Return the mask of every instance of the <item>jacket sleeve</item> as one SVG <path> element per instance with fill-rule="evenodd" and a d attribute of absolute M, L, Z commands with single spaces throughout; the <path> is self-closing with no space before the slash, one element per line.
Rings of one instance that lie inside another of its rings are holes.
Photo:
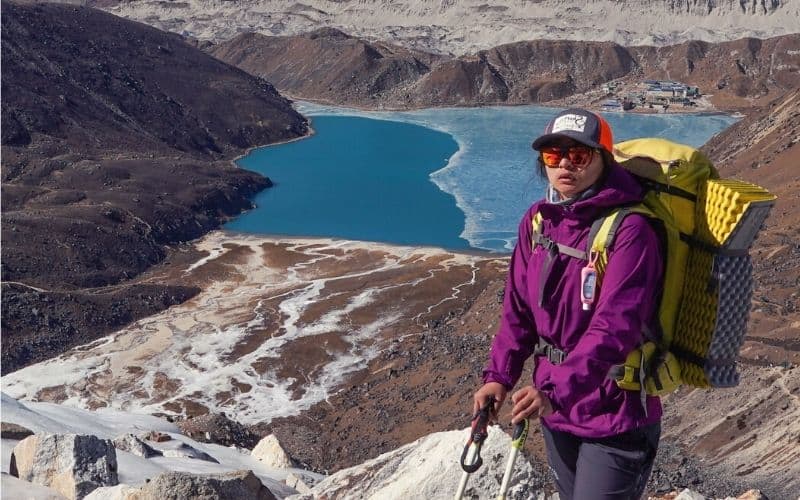
<path fill-rule="evenodd" d="M 528 303 L 527 282 L 527 266 L 532 252 L 531 239 L 531 218 L 536 209 L 532 207 L 523 218 L 519 226 L 518 239 L 510 261 L 504 296 L 500 325 L 492 344 L 489 361 L 483 373 L 485 382 L 499 382 L 509 390 L 513 388 L 520 377 L 526 360 L 532 353 L 537 341 L 533 317 Z"/>
<path fill-rule="evenodd" d="M 663 255 L 660 240 L 655 230 L 643 215 L 633 214 L 625 218 L 618 231 L 613 247 L 609 249 L 607 264 L 589 325 L 586 332 L 570 352 L 564 362 L 558 365 L 547 364 L 547 369 L 538 381 L 538 388 L 547 394 L 556 408 L 568 408 L 600 387 L 606 379 L 610 368 L 614 365 L 623 363 L 629 353 L 641 345 L 645 326 L 657 320 L 655 315 L 663 284 Z"/>

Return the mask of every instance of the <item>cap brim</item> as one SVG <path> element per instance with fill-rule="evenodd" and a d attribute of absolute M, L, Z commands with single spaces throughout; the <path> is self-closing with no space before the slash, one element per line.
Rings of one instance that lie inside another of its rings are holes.
<path fill-rule="evenodd" d="M 588 140 L 582 135 L 576 132 L 566 130 L 558 132 L 544 135 L 537 138 L 532 144 L 532 148 L 535 150 L 539 150 L 540 148 L 556 139 L 563 138 L 568 138 L 587 146 L 594 148 L 604 149 L 603 146 L 596 142 Z"/>

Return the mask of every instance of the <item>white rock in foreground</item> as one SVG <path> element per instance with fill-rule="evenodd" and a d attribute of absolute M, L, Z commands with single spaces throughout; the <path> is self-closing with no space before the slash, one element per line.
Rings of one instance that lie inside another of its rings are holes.
<path fill-rule="evenodd" d="M 251 455 L 256 459 L 264 463 L 266 466 L 278 469 L 285 469 L 292 468 L 293 466 L 290 458 L 280 444 L 278 440 L 274 435 L 270 434 L 260 440 L 258 444 L 252 450 Z"/>
<path fill-rule="evenodd" d="M 97 488 L 82 500 L 144 500 L 141 496 L 141 489 L 127 484 L 117 484 L 119 485 Z"/>
<path fill-rule="evenodd" d="M 16 445 L 11 456 L 10 473 L 23 480 L 52 488 L 71 500 L 82 498 L 98 487 L 118 485 L 116 451 L 110 440 L 104 440 L 91 435 L 61 434 L 35 434 L 24 439 Z"/>
<path fill-rule="evenodd" d="M 408 498 L 441 499 L 453 499 L 463 472 L 459 463 L 462 451 L 469 435 L 469 428 L 464 430 L 435 433 L 357 466 L 342 470 L 321 481 L 306 494 L 287 497 L 293 500 L 307 500 L 319 498 L 356 499 L 368 498 L 372 500 Z M 497 426 L 491 426 L 481 453 L 483 464 L 478 471 L 469 476 L 464 498 L 496 498 L 510 450 L 511 438 Z M 528 491 L 528 483 L 534 476 L 534 469 L 525 457 L 520 454 L 517 458 L 507 498 L 537 498 L 537 492 Z"/>
<path fill-rule="evenodd" d="M 123 498 L 133 490 L 137 491 L 158 476 L 168 471 L 187 472 L 198 474 L 222 474 L 244 470 L 252 470 L 264 486 L 279 500 L 296 493 L 298 489 L 284 483 L 290 473 L 302 478 L 305 484 L 311 485 L 322 479 L 322 475 L 300 469 L 279 470 L 268 467 L 251 456 L 249 451 L 208 443 L 200 443 L 180 434 L 180 430 L 175 424 L 151 415 L 127 412 L 106 408 L 90 411 L 65 405 L 41 402 L 18 401 L 2 392 L 2 411 L 3 421 L 16 423 L 38 433 L 62 433 L 92 434 L 102 439 L 110 440 L 123 434 L 141 435 L 155 433 L 170 437 L 169 441 L 160 442 L 148 441 L 150 445 L 160 451 L 177 450 L 184 444 L 217 459 L 212 462 L 183 455 L 178 457 L 158 456 L 146 459 L 129 452 L 117 450 L 118 480 L 127 487 L 111 488 L 101 488 L 93 498 L 108 500 Z M 50 500 L 55 491 L 13 478 L 3 474 L 1 500 Z M 0 445 L 1 468 L 3 472 L 9 472 L 12 450 L 19 442 L 14 439 L 3 439 Z M 20 490 L 20 483 L 32 488 Z M 24 495 L 14 494 L 15 491 L 24 491 Z M 34 489 L 42 493 L 33 495 Z"/>

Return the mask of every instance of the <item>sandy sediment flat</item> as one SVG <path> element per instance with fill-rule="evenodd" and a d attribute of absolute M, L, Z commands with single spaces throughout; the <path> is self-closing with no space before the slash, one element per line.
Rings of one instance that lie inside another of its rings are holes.
<path fill-rule="evenodd" d="M 3 378 L 4 391 L 18 398 L 59 401 L 90 408 L 109 407 L 186 416 L 223 410 L 245 423 L 263 422 L 279 416 L 294 415 L 331 396 L 341 384 L 397 339 L 419 334 L 426 329 L 427 322 L 446 313 L 473 294 L 479 280 L 494 279 L 503 273 L 508 262 L 502 258 L 454 253 L 434 248 L 407 247 L 327 239 L 292 239 L 253 237 L 216 231 L 197 241 L 196 248 L 205 256 L 162 279 L 195 284 L 203 291 L 187 302 L 140 321 L 90 345 L 78 347 L 54 359 L 20 370 Z"/>

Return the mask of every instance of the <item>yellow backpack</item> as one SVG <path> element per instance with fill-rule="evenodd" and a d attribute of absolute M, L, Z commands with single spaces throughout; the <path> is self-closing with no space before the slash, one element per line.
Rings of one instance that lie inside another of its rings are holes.
<path fill-rule="evenodd" d="M 660 221 L 666 242 L 666 261 L 663 291 L 658 311 L 660 332 L 644 332 L 646 340 L 642 346 L 630 354 L 623 365 L 615 366 L 609 374 L 621 388 L 654 395 L 668 394 L 682 384 L 698 387 L 729 387 L 737 385 L 736 359 L 744 339 L 752 293 L 752 266 L 748 251 L 774 203 L 775 197 L 761 187 L 740 181 L 720 179 L 717 171 L 705 155 L 692 147 L 657 138 L 629 140 L 615 145 L 613 153 L 617 161 L 636 176 L 647 189 L 643 202 L 633 206 L 619 207 L 594 223 L 589 235 L 590 249 L 599 256 L 596 263 L 598 287 L 602 287 L 602 278 L 610 249 L 622 218 L 631 213 L 639 213 Z M 541 235 L 541 217 L 537 213 L 532 220 L 534 246 Z M 558 251 L 579 258 L 590 253 L 559 246 Z"/>

